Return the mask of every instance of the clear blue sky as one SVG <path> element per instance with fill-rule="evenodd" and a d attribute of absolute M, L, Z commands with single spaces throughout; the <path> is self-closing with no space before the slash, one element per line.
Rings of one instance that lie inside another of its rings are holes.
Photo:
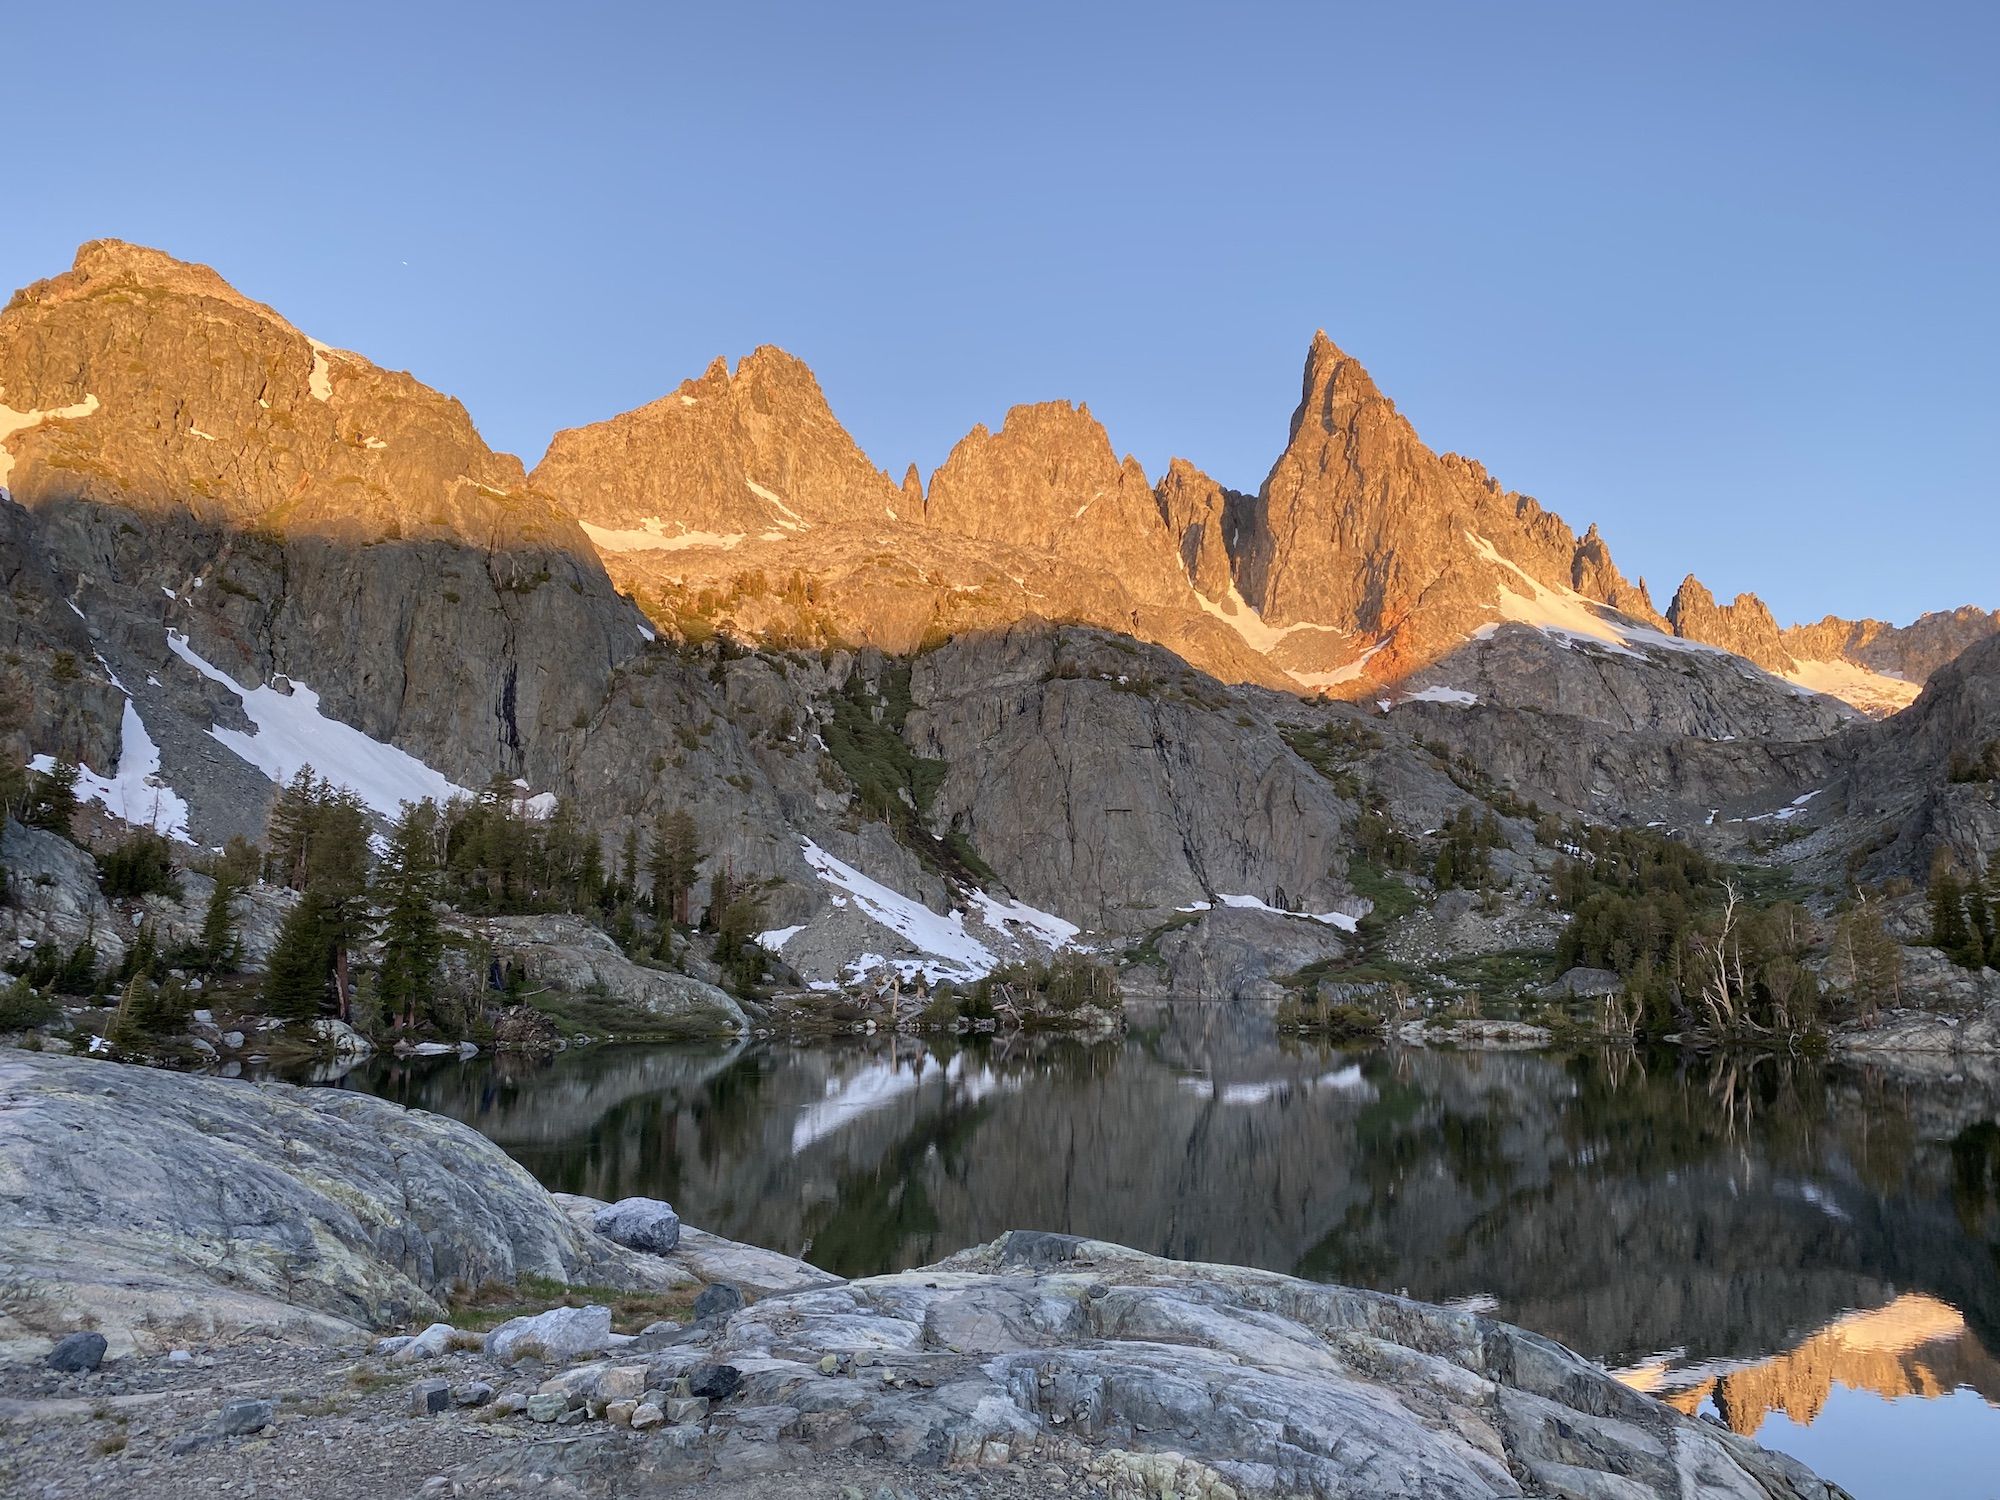
<path fill-rule="evenodd" d="M 933 467 L 964 430 L 1022 400 L 1084 399 L 1152 473 L 1181 453 L 1233 485 L 1255 488 L 1283 440 L 1309 335 L 1319 325 L 1364 362 L 1434 446 L 1470 453 L 1577 524 L 1600 521 L 1622 565 L 1664 594 L 1692 567 L 1721 594 L 1755 587 L 1783 618 L 2000 603 L 2000 502 L 1993 455 L 1999 399 L 2000 8 L 1989 4 L 1686 4 L 949 5 L 149 4 L 21 7 L 5 21 L 7 146 L 0 279 L 12 287 L 64 267 L 79 240 L 112 234 L 207 262 L 314 333 L 460 395 L 493 443 L 535 459 L 551 432 L 653 399 L 716 356 L 774 341 L 807 359 L 862 446 L 885 468 Z"/>

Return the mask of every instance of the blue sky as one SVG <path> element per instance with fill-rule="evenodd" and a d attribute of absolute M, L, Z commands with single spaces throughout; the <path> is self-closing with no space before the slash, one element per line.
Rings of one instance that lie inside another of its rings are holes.
<path fill-rule="evenodd" d="M 1231 484 L 1254 489 L 1282 444 L 1308 339 L 1318 325 L 1364 362 L 1433 446 L 1469 453 L 1576 524 L 1599 521 L 1626 572 L 1646 574 L 1660 602 L 1690 568 L 1723 595 L 1754 587 L 1785 620 L 1831 611 L 1901 618 L 1966 601 L 1999 606 L 2000 505 L 1991 450 L 2000 403 L 2000 298 L 1993 267 L 2000 206 L 2000 6 L 1487 4 L 848 6 L 110 4 L 27 8 L 6 22 L 8 163 L 0 280 L 13 287 L 66 266 L 79 240 L 113 234 L 208 263 L 309 330 L 461 396 L 493 444 L 535 459 L 552 431 L 652 400 L 718 355 L 776 342 L 811 362 L 837 411 L 879 465 L 933 467 L 966 429 L 1023 400 L 1084 399 L 1152 473 L 1181 453 Z"/>

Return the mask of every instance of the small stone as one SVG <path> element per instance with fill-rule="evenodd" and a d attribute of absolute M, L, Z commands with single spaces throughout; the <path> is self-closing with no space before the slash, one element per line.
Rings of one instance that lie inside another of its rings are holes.
<path fill-rule="evenodd" d="M 652 1402 L 644 1402 L 635 1406 L 629 1417 L 629 1425 L 635 1429 L 642 1430 L 658 1426 L 664 1421 L 664 1414 L 660 1406 Z"/>
<path fill-rule="evenodd" d="M 413 1335 L 396 1335 L 378 1339 L 372 1347 L 372 1353 L 378 1357 L 386 1357 L 394 1355 L 413 1342 Z"/>
<path fill-rule="evenodd" d="M 166 1359 L 169 1364 L 177 1366 L 185 1366 L 193 1363 L 193 1355 L 185 1349 L 174 1349 L 167 1354 Z"/>
<path fill-rule="evenodd" d="M 719 1282 L 706 1287 L 696 1298 L 693 1304 L 693 1315 L 698 1321 L 713 1318 L 725 1318 L 744 1307 L 746 1303 L 742 1293 L 734 1284 Z"/>
<path fill-rule="evenodd" d="M 539 1392 L 527 1398 L 524 1411 L 530 1421 L 541 1423 L 555 1422 L 564 1415 L 568 1408 L 567 1397 L 553 1393 Z"/>
<path fill-rule="evenodd" d="M 595 1385 L 594 1394 L 603 1400 L 635 1399 L 642 1395 L 647 1385 L 648 1369 L 644 1366 L 611 1366 L 600 1373 Z"/>
<path fill-rule="evenodd" d="M 419 1494 L 425 1500 L 441 1500 L 441 1497 L 448 1497 L 456 1494 L 456 1486 L 449 1476 L 436 1475 L 426 1480 Z"/>
<path fill-rule="evenodd" d="M 704 1421 L 708 1415 L 710 1403 L 705 1397 L 679 1397 L 669 1399 L 665 1404 L 666 1420 L 676 1425 L 684 1423 Z"/>
<path fill-rule="evenodd" d="M 822 1375 L 831 1376 L 838 1372 L 840 1365 L 839 1355 L 828 1353 L 822 1357 L 818 1363 L 818 1370 Z"/>
<path fill-rule="evenodd" d="M 695 1368 L 688 1377 L 688 1390 L 690 1395 L 718 1400 L 726 1399 L 738 1390 L 742 1382 L 742 1372 L 730 1364 L 705 1364 Z"/>
<path fill-rule="evenodd" d="M 275 1403 L 267 1399 L 239 1398 L 226 1403 L 219 1414 L 216 1423 L 217 1430 L 224 1435 L 237 1436 L 258 1432 L 271 1423 L 275 1410 Z"/>
<path fill-rule="evenodd" d="M 869 1500 L 860 1486 L 848 1484 L 842 1486 L 841 1500 Z"/>
<path fill-rule="evenodd" d="M 604 1420 L 618 1426 L 629 1426 L 639 1403 L 633 1400 L 622 1399 L 607 1402 L 603 1411 Z"/>
<path fill-rule="evenodd" d="M 230 1030 L 221 1035 L 220 1042 L 223 1047 L 232 1050 L 241 1049 L 245 1041 L 244 1033 L 239 1030 Z"/>
<path fill-rule="evenodd" d="M 587 1419 L 588 1415 L 586 1409 L 580 1408 L 568 1408 L 555 1418 L 557 1425 L 568 1426 L 577 1424 Z"/>
<path fill-rule="evenodd" d="M 86 1373 L 98 1370 L 107 1349 L 107 1341 L 102 1334 L 95 1332 L 74 1332 L 57 1342 L 43 1362 L 49 1369 L 65 1373 Z"/>
<path fill-rule="evenodd" d="M 491 1409 L 496 1418 L 503 1418 L 521 1413 L 526 1410 L 529 1398 L 522 1393 L 509 1391 L 494 1399 Z"/>
<path fill-rule="evenodd" d="M 495 1392 L 494 1387 L 485 1381 L 473 1381 L 453 1389 L 453 1398 L 458 1406 L 471 1408 L 482 1407 L 494 1401 Z"/>
<path fill-rule="evenodd" d="M 447 1381 L 440 1379 L 430 1379 L 417 1382 L 411 1387 L 411 1410 L 413 1415 L 420 1416 L 436 1415 L 448 1409 L 452 1403 L 451 1389 Z"/>
<path fill-rule="evenodd" d="M 434 1323 L 390 1353 L 390 1361 L 396 1364 L 406 1364 L 442 1358 L 449 1352 L 456 1331 L 448 1323 Z"/>

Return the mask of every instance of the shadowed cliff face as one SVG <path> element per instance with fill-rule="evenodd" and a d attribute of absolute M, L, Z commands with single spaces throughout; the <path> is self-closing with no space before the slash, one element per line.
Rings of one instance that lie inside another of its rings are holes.
<path fill-rule="evenodd" d="M 613 1051 L 559 1059 L 548 1068 L 387 1064 L 356 1076 L 362 1085 L 478 1124 L 554 1187 L 606 1197 L 643 1192 L 668 1197 L 694 1222 L 790 1250 L 811 1239 L 814 1260 L 851 1275 L 922 1263 L 1011 1222 L 1124 1239 L 1165 1255 L 1249 1264 L 1440 1299 L 1491 1298 L 1498 1312 L 1666 1390 L 1691 1389 L 1708 1361 L 1745 1367 L 1792 1350 L 1841 1319 L 1912 1293 L 1950 1311 L 1970 1348 L 2000 1345 L 2000 1295 L 1991 1272 L 2000 1223 L 1993 1196 L 1969 1196 L 1963 1146 L 2000 1108 L 1990 1088 L 1969 1082 L 1945 1096 L 1874 1073 L 1776 1061 L 1729 1061 L 1293 1051 L 1256 1038 L 1228 1009 L 1180 1004 L 1149 1013 L 1128 1045 L 934 1048 L 914 1044 L 701 1055 Z"/>

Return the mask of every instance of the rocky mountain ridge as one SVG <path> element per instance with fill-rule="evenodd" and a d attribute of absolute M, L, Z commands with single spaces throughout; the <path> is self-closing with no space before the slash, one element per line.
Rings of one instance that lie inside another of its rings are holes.
<path fill-rule="evenodd" d="M 1508 837 L 1532 863 L 1533 831 L 1516 802 L 1595 820 L 1700 827 L 1736 841 L 1851 766 L 1899 808 L 1929 805 L 1846 705 L 1770 670 L 1800 661 L 1758 605 L 1718 606 L 1689 584 L 1662 617 L 1592 528 L 1581 535 L 1468 460 L 1432 454 L 1351 357 L 1316 337 L 1286 449 L 1257 495 L 1232 490 L 1178 460 L 1155 485 L 1082 406 L 1046 402 L 968 435 L 928 482 L 894 481 L 859 453 L 803 363 L 770 348 L 709 371 L 641 411 L 560 435 L 532 475 L 484 445 L 458 402 L 312 339 L 207 271 L 137 247 L 99 241 L 0 311 L 0 438 L 11 496 L 0 503 L 0 683 L 25 709 L 0 735 L 12 759 L 77 762 L 96 810 L 209 845 L 260 831 L 273 786 L 309 762 L 390 816 L 400 801 L 517 781 L 523 802 L 573 801 L 608 848 L 676 806 L 696 816 L 705 866 L 763 886 L 770 940 L 805 983 L 840 983 L 862 962 L 959 975 L 1070 939 L 1119 946 L 1171 926 L 1159 953 L 1228 994 L 1341 951 L 1370 905 L 1350 869 L 1365 812 L 1425 843 L 1459 810 L 1509 809 Z M 1984 823 L 1940 826 L 1919 813 L 1886 859 L 1914 871 L 1944 836 L 1983 850 Z M 1796 648 L 1894 652 L 1894 633 L 1824 624 Z M 1982 626 L 1965 613 L 1909 633 L 1932 651 Z"/>

